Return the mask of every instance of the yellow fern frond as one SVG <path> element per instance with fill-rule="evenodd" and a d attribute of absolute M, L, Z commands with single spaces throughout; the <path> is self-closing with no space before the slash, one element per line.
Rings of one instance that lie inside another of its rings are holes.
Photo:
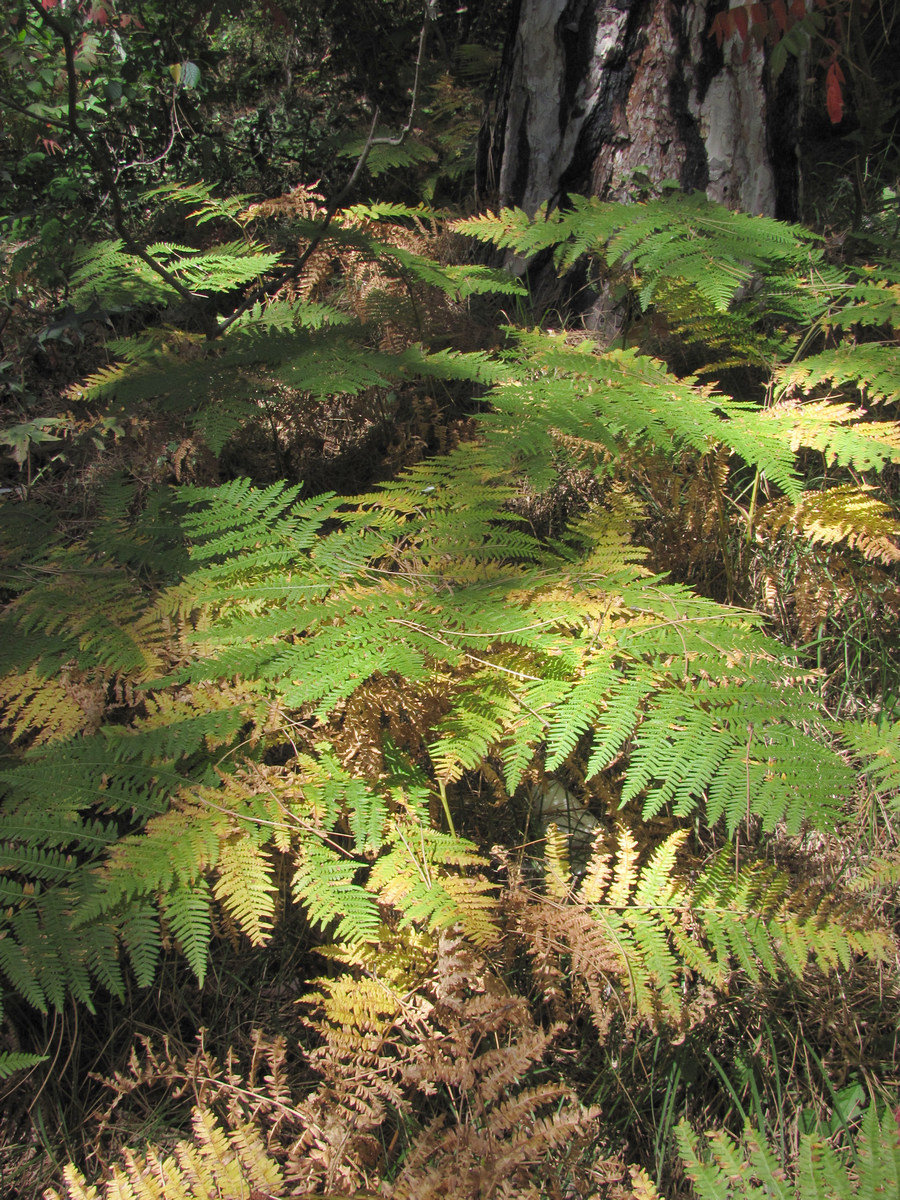
<path fill-rule="evenodd" d="M 634 890 L 637 878 L 637 868 L 638 858 L 636 837 L 627 826 L 623 826 L 619 832 L 617 857 L 612 883 L 609 889 L 604 904 L 612 909 L 624 908 L 628 903 Z"/>
<path fill-rule="evenodd" d="M 551 822 L 547 827 L 544 855 L 546 889 L 549 896 L 559 899 L 564 899 L 570 891 L 571 873 L 568 854 L 568 839 L 555 822 Z"/>
<path fill-rule="evenodd" d="M 70 737 L 79 732 L 96 729 L 103 712 L 105 687 L 98 686 L 98 681 L 79 680 L 80 673 L 64 671 L 54 678 L 43 678 L 35 668 L 20 672 L 13 672 L 0 679 L 0 709 L 8 725 L 12 742 L 28 736 L 38 745 Z"/>
<path fill-rule="evenodd" d="M 45 1200 L 209 1200 L 221 1197 L 248 1198 L 255 1193 L 262 1193 L 273 1200 L 284 1195 L 285 1182 L 280 1166 L 270 1157 L 257 1127 L 248 1122 L 237 1122 L 226 1131 L 208 1109 L 197 1108 L 192 1115 L 193 1139 L 178 1142 L 172 1155 L 163 1157 L 153 1147 L 143 1155 L 127 1149 L 122 1154 L 122 1166 L 115 1166 L 104 1184 L 88 1186 L 82 1173 L 70 1163 L 64 1169 L 65 1194 L 50 1189 L 45 1192 Z"/>
<path fill-rule="evenodd" d="M 268 939 L 274 917 L 276 892 L 272 882 L 272 863 L 246 831 L 239 830 L 221 843 L 216 868 L 218 877 L 214 890 L 214 898 L 221 901 L 253 945 L 263 945 Z"/>
<path fill-rule="evenodd" d="M 473 945 L 483 948 L 494 946 L 500 941 L 501 931 L 497 919 L 498 914 L 495 885 L 484 879 L 447 873 L 442 876 L 441 882 L 443 887 L 456 903 L 460 916 L 461 931 Z"/>
<path fill-rule="evenodd" d="M 585 872 L 579 890 L 579 898 L 584 904 L 591 905 L 601 903 L 606 894 L 611 874 L 610 854 L 605 848 L 605 832 L 601 827 L 594 836 L 591 854 L 586 865 Z"/>
<path fill-rule="evenodd" d="M 876 498 L 871 489 L 847 484 L 825 490 L 806 492 L 796 504 L 785 496 L 769 505 L 761 515 L 757 530 L 775 536 L 786 526 L 811 542 L 826 545 L 832 545 L 843 542 L 851 548 L 856 548 L 867 558 L 888 564 L 900 561 L 900 548 L 896 542 L 900 528 L 888 505 Z"/>
<path fill-rule="evenodd" d="M 334 979 L 322 978 L 311 981 L 319 985 L 320 990 L 303 995 L 304 1003 L 318 1006 L 322 1013 L 321 1024 L 329 1026 L 332 1035 L 350 1050 L 353 1046 L 371 1048 L 373 1042 L 382 1038 L 394 1023 L 403 1005 L 402 997 L 384 980 L 364 977 L 357 979 L 346 973 Z"/>
<path fill-rule="evenodd" d="M 437 938 L 433 932 L 407 925 L 400 929 L 384 923 L 371 940 L 357 943 L 342 942 L 323 947 L 318 951 L 322 956 L 348 966 L 360 968 L 369 975 L 385 981 L 399 995 L 418 989 L 433 969 L 437 951 Z"/>
<path fill-rule="evenodd" d="M 660 1200 L 660 1195 L 654 1183 L 644 1168 L 630 1167 L 632 1190 L 632 1200 Z"/>

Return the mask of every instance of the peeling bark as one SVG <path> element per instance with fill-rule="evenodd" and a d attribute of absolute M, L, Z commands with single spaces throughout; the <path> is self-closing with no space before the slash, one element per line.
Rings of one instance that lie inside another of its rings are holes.
<path fill-rule="evenodd" d="M 770 107 L 763 51 L 752 44 L 748 54 L 736 38 L 719 49 L 708 31 L 713 17 L 723 6 L 723 0 L 522 0 L 509 58 L 499 172 L 499 204 L 517 204 L 532 214 L 541 203 L 558 204 L 567 193 L 583 192 L 615 199 L 631 194 L 636 170 L 655 183 L 670 179 L 689 189 L 702 189 L 713 199 L 750 212 L 791 217 L 796 189 L 792 147 L 795 141 L 782 96 L 777 114 Z M 778 137 L 770 136 L 769 125 L 779 120 Z M 778 172 L 773 164 L 772 146 L 778 146 Z"/>

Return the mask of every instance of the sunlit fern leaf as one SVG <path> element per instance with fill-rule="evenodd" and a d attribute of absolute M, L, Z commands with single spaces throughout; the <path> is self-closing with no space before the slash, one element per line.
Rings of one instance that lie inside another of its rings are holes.
<path fill-rule="evenodd" d="M 181 182 L 162 184 L 144 193 L 148 200 L 159 198 L 194 209 L 186 215 L 198 225 L 206 223 L 210 220 L 223 220 L 236 221 L 245 208 L 249 195 L 239 194 L 223 198 L 213 195 L 213 187 L 201 180 L 189 184 Z"/>
<path fill-rule="evenodd" d="M 732 854 L 725 850 L 704 870 L 686 875 L 678 861 L 687 833 L 678 830 L 655 849 L 647 863 L 641 868 L 635 836 L 625 827 L 617 835 L 616 857 L 612 867 L 606 837 L 599 833 L 579 886 L 568 892 L 558 886 L 548 864 L 547 903 L 533 898 L 523 904 L 537 904 L 533 928 L 543 938 L 558 939 L 571 955 L 571 968 L 587 986 L 599 1021 L 612 1000 L 610 982 L 614 978 L 639 1016 L 676 1022 L 693 993 L 695 976 L 718 988 L 736 968 L 752 981 L 788 974 L 800 978 L 811 960 L 827 971 L 848 961 L 847 955 L 864 952 L 877 961 L 892 954 L 889 931 L 833 904 L 833 898 L 815 889 L 797 890 L 790 878 L 760 863 L 748 863 L 736 872 Z"/>
<path fill-rule="evenodd" d="M 868 784 L 881 799 L 897 806 L 900 793 L 900 723 L 883 720 L 878 722 L 846 722 L 841 729 L 843 739 L 862 762 L 862 773 Z"/>
<path fill-rule="evenodd" d="M 770 274 L 798 269 L 808 263 L 813 236 L 799 227 L 730 211 L 697 195 L 677 195 L 628 205 L 604 202 L 595 198 L 573 197 L 565 211 L 540 209 L 532 220 L 518 209 L 456 222 L 455 230 L 527 256 L 554 247 L 560 269 L 566 269 L 585 253 L 601 254 L 610 262 L 634 266 L 643 280 L 642 297 L 645 304 L 651 300 L 658 280 L 680 278 L 691 280 L 720 310 L 726 310 L 736 292 L 750 277 L 753 270 L 763 270 Z"/>
<path fill-rule="evenodd" d="M 807 393 L 828 381 L 838 388 L 850 384 L 872 402 L 897 402 L 900 398 L 900 371 L 896 344 L 863 342 L 844 344 L 781 367 L 777 372 L 778 385 L 785 393 L 796 387 Z"/>
<path fill-rule="evenodd" d="M 212 894 L 233 917 L 240 929 L 254 946 L 264 944 L 271 931 L 275 911 L 276 889 L 272 880 L 272 864 L 251 836 L 251 830 L 242 827 L 229 838 L 221 840 L 216 865 L 216 882 Z"/>
<path fill-rule="evenodd" d="M 822 400 L 805 402 L 801 404 L 785 403 L 772 407 L 764 416 L 772 430 L 783 428 L 786 440 L 793 450 L 806 447 L 820 451 L 826 462 L 863 470 L 880 469 L 888 463 L 900 459 L 900 429 L 895 421 L 859 421 L 857 408 L 850 404 Z"/>
<path fill-rule="evenodd" d="M 848 1149 L 838 1150 L 823 1138 L 802 1132 L 796 1164 L 784 1163 L 755 1128 L 746 1128 L 741 1140 L 721 1129 L 706 1134 L 707 1144 L 703 1148 L 686 1120 L 676 1126 L 675 1137 L 688 1176 L 700 1200 L 817 1200 L 825 1195 L 843 1200 L 871 1200 L 897 1191 L 900 1186 L 900 1140 L 895 1113 L 887 1108 L 880 1116 L 875 1105 L 870 1105 L 863 1117 L 862 1128 L 852 1155 Z"/>
<path fill-rule="evenodd" d="M 554 822 L 547 826 L 543 857 L 545 872 L 544 886 L 549 896 L 563 900 L 571 888 L 571 873 L 568 852 L 568 838 Z"/>
<path fill-rule="evenodd" d="M 147 303 L 172 303 L 180 297 L 177 290 L 142 260 L 125 249 L 120 240 L 96 244 L 80 254 L 72 281 L 73 299 L 76 304 L 97 301 L 108 307 L 124 304 Z M 219 292 L 245 284 L 271 271 L 280 261 L 280 255 L 257 243 L 241 241 L 222 245 L 208 252 L 199 251 L 187 246 L 160 243 L 149 247 L 147 252 L 184 287 L 192 291 Z"/>
<path fill-rule="evenodd" d="M 900 527 L 889 505 L 875 495 L 872 489 L 851 484 L 839 484 L 831 489 L 806 491 L 796 504 L 785 497 L 772 502 L 759 513 L 757 528 L 761 534 L 769 533 L 774 537 L 785 528 L 815 544 L 834 545 L 843 542 L 852 549 L 857 549 L 867 558 L 889 564 L 900 560 Z"/>
<path fill-rule="evenodd" d="M 430 931 L 440 931 L 459 923 L 462 929 L 477 945 L 492 944 L 497 939 L 496 909 L 492 885 L 476 878 L 471 889 L 464 886 L 461 873 L 466 869 L 484 869 L 488 862 L 469 841 L 452 835 L 439 833 L 416 820 L 407 818 L 395 820 L 386 840 L 388 850 L 374 863 L 367 887 L 385 903 L 391 904 L 401 915 L 401 927 L 411 923 Z"/>
<path fill-rule="evenodd" d="M 703 682 L 685 688 L 675 687 L 654 698 L 636 734 L 636 747 L 626 777 L 622 800 L 644 795 L 644 814 L 650 817 L 672 800 L 678 813 L 684 816 L 705 800 L 707 818 L 711 823 L 723 816 L 731 832 L 751 813 L 762 817 L 764 828 L 772 829 L 783 819 L 794 833 L 813 811 L 821 823 L 834 823 L 840 808 L 840 797 L 853 789 L 853 775 L 840 759 L 801 728 L 804 706 L 811 717 L 816 707 L 815 695 L 792 692 L 793 707 L 786 707 L 776 693 L 757 682 L 762 670 L 757 666 L 754 679 L 715 687 Z"/>
<path fill-rule="evenodd" d="M 495 413 L 484 419 L 489 448 L 502 446 L 507 471 L 510 465 L 510 444 L 514 447 L 520 469 L 540 474 L 558 455 L 558 435 L 598 442 L 615 454 L 628 445 L 648 441 L 668 453 L 690 447 L 703 454 L 721 442 L 759 469 L 789 495 L 799 495 L 794 458 L 795 448 L 761 412 L 716 394 L 692 378 L 677 379 L 658 361 L 632 350 L 597 353 L 589 340 L 570 347 L 563 336 L 533 333 L 520 335 L 523 371 L 492 389 L 491 398 Z"/>
<path fill-rule="evenodd" d="M 848 328 L 854 325 L 900 327 L 900 295 L 898 291 L 896 277 L 892 279 L 890 268 L 864 266 L 857 269 L 859 277 L 854 286 L 844 292 L 844 305 L 837 311 L 830 314 L 830 322 L 842 328 Z"/>
<path fill-rule="evenodd" d="M 255 1123 L 231 1120 L 223 1127 L 210 1109 L 196 1108 L 192 1117 L 193 1139 L 176 1142 L 173 1152 L 164 1155 L 152 1147 L 141 1154 L 126 1148 L 120 1161 L 109 1170 L 104 1183 L 89 1186 L 81 1172 L 71 1163 L 63 1169 L 64 1187 L 63 1191 L 47 1190 L 48 1200 L 149 1200 L 201 1200 L 214 1196 L 251 1196 L 256 1194 L 274 1198 L 286 1195 L 283 1171 L 268 1151 L 260 1129 Z"/>
<path fill-rule="evenodd" d="M 355 881 L 360 866 L 356 859 L 340 853 L 325 840 L 314 835 L 305 839 L 298 848 L 292 886 L 294 896 L 303 906 L 312 925 L 331 931 L 336 939 L 351 942 L 369 940 L 378 928 L 381 920 L 377 903 L 365 887 Z"/>
<path fill-rule="evenodd" d="M 201 987 L 205 978 L 211 934 L 211 918 L 210 889 L 205 879 L 200 878 L 190 883 L 176 878 L 165 890 L 163 901 L 163 911 L 168 924 L 179 943 Z"/>

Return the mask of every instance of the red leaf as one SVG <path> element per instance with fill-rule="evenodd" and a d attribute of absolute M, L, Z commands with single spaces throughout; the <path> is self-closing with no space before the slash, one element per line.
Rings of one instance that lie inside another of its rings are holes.
<path fill-rule="evenodd" d="M 721 49 L 724 40 L 729 37 L 731 32 L 729 18 L 731 13 L 723 12 L 718 12 L 714 18 L 709 31 L 709 36 L 715 36 L 718 48 Z"/>
<path fill-rule="evenodd" d="M 828 67 L 826 78 L 826 103 L 828 114 L 832 124 L 839 124 L 842 120 L 844 102 L 842 84 L 846 81 L 838 62 L 834 61 Z"/>
<path fill-rule="evenodd" d="M 802 20 L 806 13 L 805 0 L 792 0 L 790 8 L 791 16 L 796 20 Z"/>
<path fill-rule="evenodd" d="M 754 3 L 750 5 L 750 12 L 752 23 L 755 28 L 766 29 L 768 22 L 768 15 L 765 4 L 761 3 Z"/>
<path fill-rule="evenodd" d="M 787 31 L 788 23 L 788 17 L 784 2 L 784 0 L 772 0 L 772 13 L 782 34 Z"/>
<path fill-rule="evenodd" d="M 42 6 L 45 11 L 48 11 L 58 6 L 60 0 L 41 0 Z"/>
<path fill-rule="evenodd" d="M 748 21 L 747 10 L 745 6 L 740 6 L 730 12 L 736 29 L 740 35 L 742 41 L 746 44 L 748 37 Z"/>

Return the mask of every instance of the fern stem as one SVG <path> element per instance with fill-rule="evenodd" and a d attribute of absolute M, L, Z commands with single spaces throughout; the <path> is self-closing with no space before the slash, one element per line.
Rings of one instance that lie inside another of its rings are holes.
<path fill-rule="evenodd" d="M 749 508 L 747 515 L 747 527 L 745 539 L 745 544 L 749 546 L 751 539 L 755 516 L 760 478 L 760 472 L 757 467 L 754 477 Z"/>
<path fill-rule="evenodd" d="M 450 834 L 455 838 L 457 835 L 447 799 L 445 782 L 439 778 L 437 782 L 442 805 L 447 822 Z"/>

